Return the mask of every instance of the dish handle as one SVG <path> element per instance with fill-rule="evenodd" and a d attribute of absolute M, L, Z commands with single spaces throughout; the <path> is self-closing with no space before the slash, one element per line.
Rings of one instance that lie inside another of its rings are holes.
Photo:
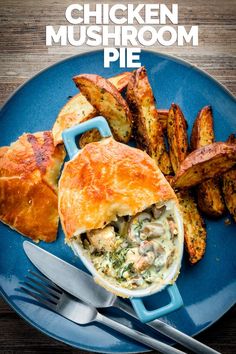
<path fill-rule="evenodd" d="M 182 306 L 183 306 L 183 301 L 177 286 L 178 285 L 174 284 L 169 286 L 166 289 L 168 292 L 170 296 L 170 303 L 160 308 L 151 311 L 147 310 L 145 306 L 144 307 L 143 299 L 141 298 L 131 298 L 130 300 L 136 313 L 141 321 L 142 322 L 144 323 L 149 322 L 165 315 L 178 309 Z"/>
<path fill-rule="evenodd" d="M 76 136 L 77 136 L 87 131 L 95 128 L 99 130 L 99 132 L 103 138 L 112 136 L 112 134 L 108 124 L 105 118 L 101 116 L 97 117 L 82 123 L 74 127 L 67 129 L 62 133 L 62 137 L 67 151 L 70 159 L 71 159 L 82 149 L 79 149 L 76 143 Z"/>

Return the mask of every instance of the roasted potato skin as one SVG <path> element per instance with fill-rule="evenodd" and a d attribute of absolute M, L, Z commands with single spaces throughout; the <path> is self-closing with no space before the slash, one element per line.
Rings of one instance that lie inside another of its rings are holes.
<path fill-rule="evenodd" d="M 63 131 L 85 121 L 95 117 L 96 115 L 96 111 L 94 108 L 81 93 L 79 93 L 72 97 L 61 109 L 53 126 L 52 131 L 54 143 L 55 147 L 56 146 L 63 143 L 62 134 Z"/>
<path fill-rule="evenodd" d="M 63 143 L 62 134 L 63 130 L 67 129 L 80 123 L 88 120 L 95 117 L 98 114 L 96 110 L 81 93 L 79 93 L 71 98 L 63 107 L 59 113 L 55 122 L 52 130 L 54 142 L 55 146 Z M 117 89 L 120 93 L 126 87 L 132 74 L 131 72 L 124 72 L 108 79 Z"/>
<path fill-rule="evenodd" d="M 227 208 L 232 216 L 235 222 L 236 222 L 236 168 L 233 168 L 233 169 L 225 173 L 222 178 L 222 187 L 224 198 Z"/>
<path fill-rule="evenodd" d="M 171 185 L 173 184 L 172 180 L 173 182 L 174 176 L 170 175 L 165 175 L 165 177 L 169 184 Z"/>
<path fill-rule="evenodd" d="M 133 117 L 133 134 L 139 148 L 146 151 L 156 162 L 159 167 L 164 174 L 169 174 L 170 172 L 168 167 L 170 164 L 165 162 L 170 158 L 166 152 L 166 151 L 162 127 L 158 119 L 158 114 L 155 105 L 155 100 L 147 75 L 145 67 L 141 67 L 136 70 L 128 84 L 127 89 L 126 98 Z"/>
<path fill-rule="evenodd" d="M 187 252 L 189 256 L 189 260 L 191 264 L 194 264 L 201 260 L 205 253 L 206 245 L 206 231 L 205 227 L 204 222 L 197 208 L 197 205 L 192 194 L 190 190 L 181 190 L 176 193 L 179 202 L 180 210 L 182 214 L 184 222 L 185 246 Z"/>
<path fill-rule="evenodd" d="M 226 210 L 224 201 L 221 190 L 220 184 L 218 178 L 214 178 L 206 181 L 196 187 L 197 191 L 197 201 L 199 209 L 207 215 L 216 218 L 222 216 Z M 193 126 L 191 137 L 191 151 L 213 143 L 214 141 L 214 137 L 213 118 L 211 106 L 204 106 L 199 112 Z"/>
<path fill-rule="evenodd" d="M 114 85 L 104 78 L 98 75 L 92 74 L 83 74 L 75 77 L 73 79 L 76 85 L 80 90 L 81 92 L 97 111 L 107 119 L 110 126 L 112 130 L 114 138 L 119 141 L 126 143 L 129 141 L 131 135 L 132 121 L 132 117 L 128 105 Z"/>
<path fill-rule="evenodd" d="M 211 106 L 204 106 L 199 112 L 193 126 L 190 141 L 191 152 L 192 151 L 202 147 L 213 143 L 214 141 L 214 136 L 213 119 L 212 110 Z"/>
<path fill-rule="evenodd" d="M 163 132 L 166 132 L 167 128 L 168 117 L 169 115 L 169 110 L 167 109 L 157 109 L 158 117 L 158 119 L 162 127 Z"/>
<path fill-rule="evenodd" d="M 227 207 L 235 222 L 236 222 L 236 167 L 235 167 L 222 175 L 222 187 L 224 199 Z M 236 138 L 234 134 L 231 134 L 227 141 L 227 142 L 232 144 L 236 144 Z"/>
<path fill-rule="evenodd" d="M 236 222 L 236 168 L 233 168 L 233 169 L 225 173 L 224 174 L 222 180 L 222 186 L 225 203 L 227 207 L 235 222 Z"/>
<path fill-rule="evenodd" d="M 164 174 L 165 175 L 169 175 L 173 174 L 173 171 L 169 155 L 167 151 L 164 151 L 161 157 L 160 158 L 160 164 L 159 166 L 161 170 Z"/>
<path fill-rule="evenodd" d="M 236 163 L 236 144 L 231 144 L 222 142 L 218 142 L 203 147 L 192 152 L 186 158 L 181 164 L 177 173 L 173 181 L 173 185 L 177 188 L 187 188 L 192 187 L 203 182 L 204 181 L 218 176 L 232 168 Z"/>
<path fill-rule="evenodd" d="M 129 81 L 132 76 L 132 72 L 124 72 L 122 73 L 117 75 L 109 78 L 107 79 L 111 84 L 115 86 L 118 91 L 121 92 L 127 87 Z"/>
<path fill-rule="evenodd" d="M 225 205 L 220 186 L 220 183 L 218 178 L 214 178 L 205 181 L 197 186 L 197 203 L 200 210 L 205 214 L 210 217 L 216 218 L 220 217 L 224 214 L 226 210 Z"/>
<path fill-rule="evenodd" d="M 184 232 L 185 248 L 189 256 L 189 261 L 193 264 L 199 261 L 204 256 L 206 245 L 206 232 L 203 220 L 198 210 L 193 194 L 191 190 L 183 190 L 175 192 L 178 199 L 180 210 L 182 214 L 184 227 Z M 176 174 L 182 161 L 187 157 L 188 149 L 187 128 L 187 124 L 183 114 L 179 106 L 173 103 L 169 110 L 167 125 L 167 133 L 170 150 L 170 156 L 173 169 Z M 176 177 L 169 177 L 168 179 L 171 185 Z"/>
<path fill-rule="evenodd" d="M 233 133 L 232 135 L 231 133 L 226 142 L 230 144 L 236 144 L 236 134 L 235 136 L 236 133 Z"/>
<path fill-rule="evenodd" d="M 167 131 L 169 147 L 170 158 L 173 169 L 175 174 L 176 174 L 182 161 L 186 158 L 187 154 L 188 147 L 187 128 L 187 124 L 183 114 L 179 106 L 173 103 L 170 108 L 169 111 L 167 126 Z"/>
<path fill-rule="evenodd" d="M 88 144 L 94 142 L 96 142 L 102 139 L 102 138 L 98 130 L 96 129 L 92 129 L 82 134 L 79 140 L 79 145 L 81 149 L 87 145 Z"/>

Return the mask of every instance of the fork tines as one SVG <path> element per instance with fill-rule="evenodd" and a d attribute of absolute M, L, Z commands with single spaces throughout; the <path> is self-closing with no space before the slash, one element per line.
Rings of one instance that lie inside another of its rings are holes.
<path fill-rule="evenodd" d="M 33 271 L 29 270 L 29 272 L 31 276 L 26 275 L 26 281 L 22 282 L 21 283 L 20 290 L 21 290 L 49 308 L 55 310 L 56 307 L 59 301 L 61 296 L 63 293 L 61 289 L 55 284 L 47 278 Z"/>

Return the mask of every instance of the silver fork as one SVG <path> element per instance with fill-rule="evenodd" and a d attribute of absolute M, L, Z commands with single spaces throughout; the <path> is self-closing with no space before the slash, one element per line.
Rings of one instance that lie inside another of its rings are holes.
<path fill-rule="evenodd" d="M 172 347 L 141 332 L 126 326 L 99 313 L 96 308 L 76 299 L 64 291 L 50 280 L 47 278 L 32 271 L 28 271 L 32 276 L 26 275 L 26 281 L 21 282 L 20 290 L 29 295 L 45 306 L 49 309 L 70 320 L 78 324 L 83 325 L 95 322 L 99 322 L 149 347 L 157 350 L 161 353 L 168 354 L 184 354 L 184 352 Z"/>

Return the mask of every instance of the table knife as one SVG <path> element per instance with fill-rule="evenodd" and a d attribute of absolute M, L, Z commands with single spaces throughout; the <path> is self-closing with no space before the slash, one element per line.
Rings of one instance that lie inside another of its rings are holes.
<path fill-rule="evenodd" d="M 115 295 L 109 292 L 94 282 L 93 278 L 88 274 L 39 247 L 28 241 L 24 241 L 23 244 L 24 251 L 30 260 L 39 271 L 64 290 L 75 297 L 97 308 L 105 308 L 113 306 L 127 313 L 137 319 L 137 317 L 132 307 L 123 301 L 122 301 Z M 145 324 L 186 347 L 196 353 L 213 354 L 220 354 L 220 353 L 191 337 L 171 326 L 160 320 L 155 320 L 146 324 Z"/>

